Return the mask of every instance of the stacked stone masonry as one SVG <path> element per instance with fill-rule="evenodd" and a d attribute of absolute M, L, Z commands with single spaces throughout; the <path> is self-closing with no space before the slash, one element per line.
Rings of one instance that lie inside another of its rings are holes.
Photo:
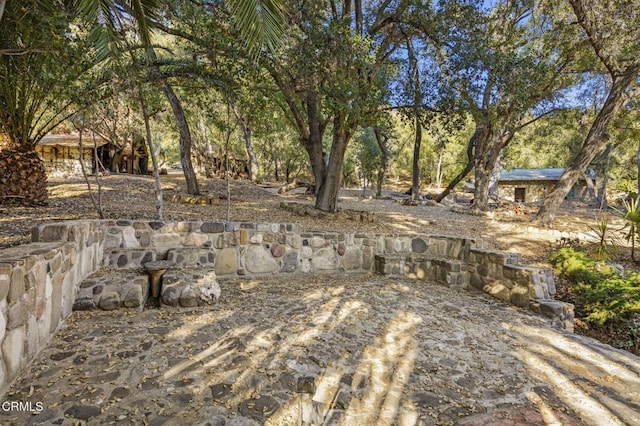
<path fill-rule="evenodd" d="M 2 396 L 11 382 L 48 342 L 51 337 L 60 327 L 71 312 L 79 284 L 86 278 L 102 267 L 104 239 L 104 228 L 100 223 L 87 221 L 63 223 L 38 227 L 33 230 L 31 244 L 8 248 L 0 250 L 0 393 Z"/>
<path fill-rule="evenodd" d="M 163 276 L 162 303 L 171 306 L 198 306 L 215 300 L 221 295 L 216 277 L 257 276 L 284 273 L 327 273 L 372 272 L 433 281 L 456 290 L 477 289 L 517 306 L 530 309 L 548 317 L 553 326 L 573 330 L 573 307 L 554 300 L 555 286 L 550 271 L 520 264 L 517 254 L 486 250 L 481 241 L 448 236 L 396 234 L 348 234 L 305 232 L 297 224 L 138 221 L 124 220 L 88 220 L 40 225 L 32 230 L 32 244 L 0 250 L 0 395 L 4 394 L 10 383 L 56 332 L 72 309 L 110 309 L 127 308 L 142 309 L 149 295 L 148 279 L 142 267 L 146 262 L 169 259 L 177 265 Z"/>

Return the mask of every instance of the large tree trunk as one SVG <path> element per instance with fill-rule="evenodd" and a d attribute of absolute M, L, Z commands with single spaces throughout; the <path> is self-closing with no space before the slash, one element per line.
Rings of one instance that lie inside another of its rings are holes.
<path fill-rule="evenodd" d="M 483 139 L 491 136 L 491 128 L 483 124 L 476 124 L 476 128 L 467 145 L 466 156 L 467 154 L 467 163 L 464 168 L 435 199 L 439 204 L 455 187 L 461 181 L 469 174 L 474 167 L 474 154 L 477 144 Z"/>
<path fill-rule="evenodd" d="M 199 195 L 200 191 L 196 175 L 193 166 L 191 158 L 192 142 L 191 134 L 184 110 L 180 101 L 170 85 L 167 81 L 163 81 L 163 90 L 167 99 L 171 106 L 177 125 L 180 137 L 180 160 L 185 178 L 187 190 L 187 193 L 191 195 Z"/>
<path fill-rule="evenodd" d="M 291 113 L 300 136 L 300 141 L 308 155 L 314 179 L 316 199 L 316 207 L 328 211 L 334 211 L 340 185 L 344 152 L 340 153 L 340 147 L 336 146 L 334 136 L 334 143 L 329 159 L 323 151 L 323 135 L 328 123 L 327 119 L 321 116 L 320 108 L 321 100 L 316 92 L 317 88 L 309 88 L 301 106 L 296 101 L 296 96 L 290 86 L 274 68 L 267 66 L 269 72 L 285 97 L 286 103 Z M 337 175 L 335 170 L 340 171 Z M 346 147 L 346 143 L 342 150 Z"/>
<path fill-rule="evenodd" d="M 187 193 L 191 195 L 200 195 L 200 191 L 196 175 L 192 164 L 191 153 L 193 144 L 188 122 L 181 103 L 171 86 L 166 79 L 162 77 L 159 67 L 156 65 L 151 69 L 162 81 L 163 87 L 163 91 L 172 109 L 176 122 L 180 137 L 180 161 L 186 181 Z M 154 61 L 158 61 L 153 48 L 149 48 L 147 51 L 150 57 Z"/>
<path fill-rule="evenodd" d="M 488 195 L 490 200 L 495 200 L 493 201 L 499 202 L 499 184 L 500 176 L 502 172 L 503 168 L 502 161 L 502 154 L 503 150 L 502 149 L 496 160 L 489 179 L 489 187 L 488 189 L 489 193 Z"/>
<path fill-rule="evenodd" d="M 345 152 L 352 133 L 345 130 L 340 123 L 340 118 L 334 119 L 333 141 L 330 155 L 326 175 L 320 184 L 320 188 L 317 188 L 315 207 L 320 210 L 328 212 L 335 212 L 337 207 L 337 203 L 342 177 L 342 171 Z"/>
<path fill-rule="evenodd" d="M 308 140 L 303 140 L 302 143 L 309 157 L 317 195 L 319 187 L 322 183 L 326 175 L 328 166 L 326 153 L 322 149 L 322 136 L 316 136 L 312 135 Z"/>
<path fill-rule="evenodd" d="M 476 140 L 474 155 L 475 184 L 473 209 L 477 211 L 486 211 L 488 206 L 489 180 L 492 168 L 492 157 L 493 150 L 491 150 L 494 134 L 491 124 L 486 113 L 475 117 L 477 127 L 481 126 L 489 130 L 483 134 Z"/>
<path fill-rule="evenodd" d="M 420 163 L 419 165 L 420 158 L 420 154 L 422 138 L 422 126 L 420 118 L 416 116 L 415 119 L 415 128 L 416 134 L 415 134 L 413 155 L 412 166 L 412 178 L 411 199 L 416 200 L 420 198 Z"/>
<path fill-rule="evenodd" d="M 252 133 L 251 128 L 242 115 L 235 101 L 232 106 L 233 106 L 233 110 L 244 137 L 245 142 L 245 146 L 248 158 L 248 165 L 249 177 L 252 182 L 255 182 L 257 180 L 258 168 L 258 164 L 252 142 Z"/>
<path fill-rule="evenodd" d="M 474 199 L 472 209 L 476 211 L 481 211 L 483 212 L 488 210 L 488 205 L 489 197 L 488 199 L 490 180 L 491 171 L 483 167 L 475 167 L 475 186 Z"/>
<path fill-rule="evenodd" d="M 606 130 L 609 123 L 619 110 L 623 108 L 629 100 L 625 93 L 627 89 L 637 77 L 637 73 L 628 73 L 624 75 L 615 77 L 606 100 L 593 123 L 580 151 L 572 163 L 565 171 L 555 186 L 545 198 L 535 220 L 541 223 L 550 223 L 553 219 L 557 210 L 573 186 L 607 142 Z"/>
<path fill-rule="evenodd" d="M 415 127 L 415 134 L 412 167 L 412 176 L 411 199 L 416 200 L 420 198 L 420 153 L 422 138 L 422 128 L 421 115 L 422 95 L 419 68 L 416 54 L 411 39 L 407 36 L 406 42 L 409 60 L 411 67 L 411 77 L 413 81 L 414 106 L 413 108 Z"/>
<path fill-rule="evenodd" d="M 3 145 L 0 139 L 0 204 L 15 203 L 29 205 L 43 205 L 47 200 L 47 178 L 44 164 L 36 152 L 32 150 L 22 150 Z"/>
<path fill-rule="evenodd" d="M 476 147 L 475 160 L 475 186 L 473 210 L 478 211 L 487 211 L 489 207 L 489 201 L 493 184 L 497 185 L 495 173 L 499 173 L 501 155 L 504 149 L 512 139 L 513 132 L 506 130 L 499 132 L 490 132 L 480 139 Z"/>
<path fill-rule="evenodd" d="M 318 115 L 318 106 L 314 96 L 309 96 L 307 100 L 307 120 L 309 124 L 309 131 L 308 138 L 303 138 L 302 143 L 309 156 L 317 195 L 324 180 L 327 173 L 327 168 L 326 155 L 323 151 L 323 138 L 324 128 L 320 123 Z"/>

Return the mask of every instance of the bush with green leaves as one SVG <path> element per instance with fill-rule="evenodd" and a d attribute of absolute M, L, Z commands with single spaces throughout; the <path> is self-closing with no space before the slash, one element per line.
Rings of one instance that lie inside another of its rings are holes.
<path fill-rule="evenodd" d="M 576 304 L 582 305 L 586 313 L 585 321 L 599 325 L 609 322 L 630 321 L 634 316 L 640 314 L 640 273 L 632 273 L 622 276 L 617 268 L 595 260 L 590 257 L 585 253 L 571 248 L 561 248 L 555 252 L 551 259 L 556 273 L 568 282 L 571 292 L 575 298 Z"/>

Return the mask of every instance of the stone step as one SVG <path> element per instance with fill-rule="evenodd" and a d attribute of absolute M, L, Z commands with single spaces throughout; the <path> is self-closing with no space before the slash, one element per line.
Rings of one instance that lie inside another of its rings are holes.
<path fill-rule="evenodd" d="M 95 309 L 110 310 L 125 308 L 143 310 L 150 296 L 149 275 L 135 270 L 104 270 L 89 277 L 81 283 L 74 302 L 73 310 L 91 310 Z M 175 268 L 167 271 L 162 277 L 160 300 L 164 306 L 187 307 L 203 306 L 214 303 L 219 299 L 221 292 L 215 272 L 212 268 Z"/>
<path fill-rule="evenodd" d="M 93 275 L 84 280 L 81 284 L 74 301 L 73 310 L 90 310 L 94 309 L 113 310 L 124 308 L 128 308 L 142 310 L 149 296 L 149 279 L 148 275 L 134 271 L 105 270 Z"/>
<path fill-rule="evenodd" d="M 217 280 L 215 271 L 211 268 L 189 268 L 185 269 L 175 269 L 167 271 L 162 278 L 162 283 L 160 299 L 163 305 L 172 306 L 190 307 L 201 306 L 217 302 L 221 294 L 221 290 Z"/>
<path fill-rule="evenodd" d="M 433 259 L 431 256 L 424 255 L 404 254 L 379 254 L 374 256 L 374 270 L 378 273 L 387 276 L 407 276 L 411 274 L 411 271 L 422 266 L 427 267 L 429 262 Z"/>
<path fill-rule="evenodd" d="M 459 260 L 445 259 L 434 257 L 427 255 L 401 254 L 382 254 L 375 256 L 375 263 L 374 267 L 376 272 L 386 276 L 402 276 L 407 278 L 429 280 L 450 287 L 462 290 L 469 288 L 470 278 L 470 273 L 465 263 Z"/>

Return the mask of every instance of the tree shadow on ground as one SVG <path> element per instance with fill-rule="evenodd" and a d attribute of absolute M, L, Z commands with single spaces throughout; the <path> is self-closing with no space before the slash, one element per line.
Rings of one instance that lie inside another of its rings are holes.
<path fill-rule="evenodd" d="M 80 417 L 88 412 L 98 423 L 201 424 L 233 421 L 251 425 L 332 424 L 472 424 L 469 419 L 480 414 L 484 425 L 499 415 L 527 409 L 549 422 L 559 419 L 568 424 L 605 424 L 609 419 L 630 424 L 639 423 L 640 361 L 631 355 L 585 339 L 547 328 L 542 319 L 476 292 L 453 292 L 445 287 L 419 281 L 401 280 L 363 274 L 345 275 L 290 275 L 221 281 L 222 297 L 218 305 L 196 308 L 166 308 L 134 312 L 105 312 L 77 313 L 18 381 L 9 397 L 14 400 L 41 400 L 47 408 L 39 415 L 12 413 L 3 424 L 50 424 L 65 416 Z M 312 389 L 298 389 L 298 379 L 311 377 Z"/>

